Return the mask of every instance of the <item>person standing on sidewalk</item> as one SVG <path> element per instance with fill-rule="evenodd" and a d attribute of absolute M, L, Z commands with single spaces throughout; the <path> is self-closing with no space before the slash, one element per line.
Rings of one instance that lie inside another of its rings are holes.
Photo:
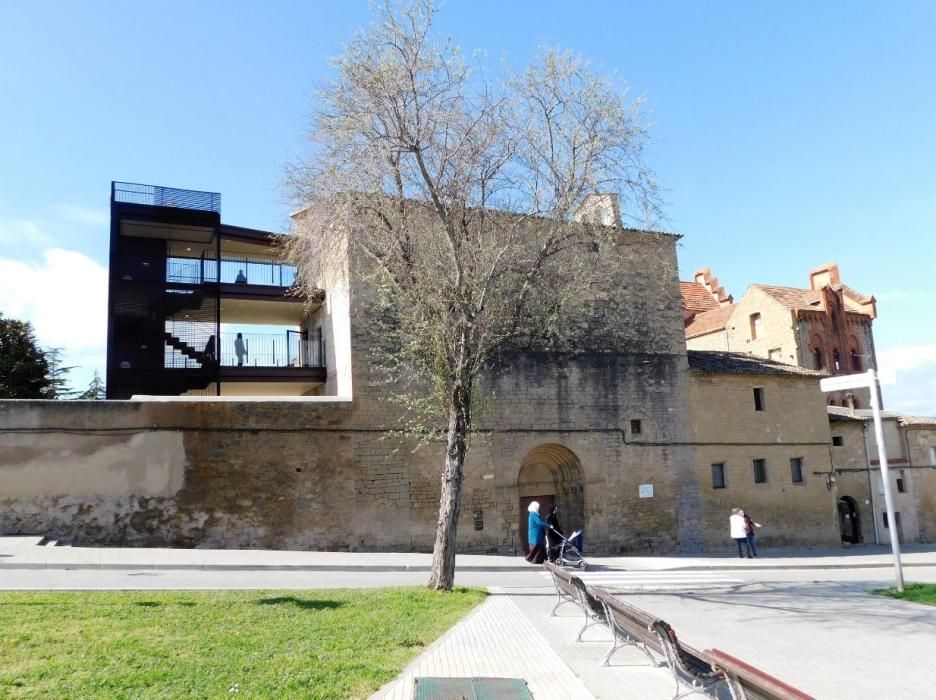
<path fill-rule="evenodd" d="M 752 520 L 752 518 L 742 509 L 739 514 L 743 517 L 745 524 L 745 528 L 746 540 L 748 548 L 748 556 L 750 557 L 753 551 L 753 557 L 757 558 L 756 541 L 756 533 L 755 528 L 759 528 L 763 525 Z"/>
<path fill-rule="evenodd" d="M 739 558 L 745 558 L 742 549 L 742 544 L 747 544 L 747 556 L 751 559 L 751 554 L 750 545 L 747 538 L 745 521 L 740 508 L 733 508 L 729 520 L 731 538 L 737 543 Z"/>
<path fill-rule="evenodd" d="M 539 515 L 540 504 L 536 501 L 532 501 L 528 507 L 528 535 L 529 553 L 526 557 L 526 560 L 531 563 L 538 564 L 542 563 L 546 558 L 545 537 L 545 532 L 549 526 Z"/>

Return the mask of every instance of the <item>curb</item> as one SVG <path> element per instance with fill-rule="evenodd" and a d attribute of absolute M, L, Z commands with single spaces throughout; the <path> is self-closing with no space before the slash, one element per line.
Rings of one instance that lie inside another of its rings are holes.
<path fill-rule="evenodd" d="M 1 562 L 0 569 L 37 570 L 102 570 L 125 571 L 170 570 L 239 571 L 288 571 L 359 572 L 430 572 L 432 567 L 425 565 L 293 565 L 283 564 L 261 565 L 226 564 L 123 564 L 46 562 L 48 563 L 30 562 L 23 563 L 9 562 Z M 457 567 L 457 571 L 468 572 L 519 572 L 540 571 L 539 567 L 523 566 L 477 566 Z"/>
<path fill-rule="evenodd" d="M 432 567 L 425 565 L 372 565 L 302 564 L 297 565 L 281 564 L 259 565 L 231 564 L 136 564 L 102 563 L 32 562 L 0 562 L 0 569 L 35 570 L 100 570 L 123 571 L 178 570 L 210 571 L 333 572 L 406 572 L 429 573 Z M 691 566 L 660 569 L 639 569 L 596 566 L 588 570 L 595 572 L 663 573 L 672 572 L 736 572 L 743 571 L 750 572 L 796 570 L 823 570 L 888 569 L 893 568 L 893 563 L 869 563 L 865 564 L 798 564 L 771 566 Z M 458 572 L 498 572 L 513 573 L 542 571 L 539 567 L 527 565 L 507 566 L 474 566 L 455 567 Z M 904 563 L 902 568 L 936 567 L 936 562 Z"/>

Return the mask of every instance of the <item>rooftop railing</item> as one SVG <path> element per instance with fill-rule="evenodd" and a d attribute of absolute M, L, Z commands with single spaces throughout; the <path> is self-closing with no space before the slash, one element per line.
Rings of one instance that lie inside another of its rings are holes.
<path fill-rule="evenodd" d="M 116 182 L 112 183 L 112 198 L 114 202 L 190 209 L 220 213 L 221 201 L 221 193 L 190 190 L 134 183 Z"/>

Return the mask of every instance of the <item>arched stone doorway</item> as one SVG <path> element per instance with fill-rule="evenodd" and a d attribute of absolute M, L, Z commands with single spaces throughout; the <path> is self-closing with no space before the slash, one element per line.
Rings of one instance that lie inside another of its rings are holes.
<path fill-rule="evenodd" d="M 539 446 L 530 451 L 523 460 L 519 471 L 517 484 L 519 500 L 519 524 L 518 533 L 524 552 L 528 551 L 527 539 L 528 505 L 533 500 L 539 501 L 541 508 L 540 513 L 545 518 L 550 506 L 555 503 L 560 506 L 559 518 L 563 529 L 569 535 L 573 529 L 584 529 L 584 480 L 582 466 L 577 456 L 567 448 L 557 443 L 548 443 Z"/>
<path fill-rule="evenodd" d="M 861 529 L 858 508 L 855 499 L 849 496 L 843 496 L 838 499 L 837 504 L 842 542 L 857 544 L 861 542 Z"/>

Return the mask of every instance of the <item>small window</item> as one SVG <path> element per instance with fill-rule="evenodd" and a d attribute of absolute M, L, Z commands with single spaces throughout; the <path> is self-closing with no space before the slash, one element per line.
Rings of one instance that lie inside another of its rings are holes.
<path fill-rule="evenodd" d="M 782 355 L 782 348 L 773 348 L 768 351 L 768 359 L 775 361 L 781 361 Z"/>
<path fill-rule="evenodd" d="M 766 459 L 754 459 L 753 461 L 754 483 L 767 483 Z"/>
<path fill-rule="evenodd" d="M 896 479 L 896 484 L 898 493 L 906 493 L 906 486 L 905 481 L 904 474 L 901 470 Z"/>
<path fill-rule="evenodd" d="M 833 366 L 835 371 L 841 371 L 841 359 L 840 354 L 837 348 L 833 350 Z"/>
<path fill-rule="evenodd" d="M 642 425 L 640 419 L 634 419 L 630 421 L 631 431 L 632 435 L 637 435 L 641 434 L 642 430 Z"/>
<path fill-rule="evenodd" d="M 844 437 L 840 435 L 832 436 L 832 445 L 838 447 L 844 446 Z"/>
<path fill-rule="evenodd" d="M 803 472 L 803 458 L 790 458 L 791 476 L 791 481 L 795 484 L 800 484 L 804 483 Z"/>
<path fill-rule="evenodd" d="M 760 329 L 761 321 L 761 316 L 758 312 L 750 315 L 750 326 L 751 340 L 756 340 Z"/>
<path fill-rule="evenodd" d="M 816 347 L 813 352 L 814 360 L 814 368 L 817 370 L 821 370 L 824 368 L 823 363 L 823 356 L 822 352 L 820 348 Z"/>
<path fill-rule="evenodd" d="M 931 446 L 930 449 L 930 466 L 936 466 L 936 446 Z"/>
<path fill-rule="evenodd" d="M 725 463 L 717 463 L 711 465 L 713 489 L 722 489 L 726 488 L 725 469 Z"/>
<path fill-rule="evenodd" d="M 756 411 L 765 411 L 765 397 L 763 388 L 753 388 L 754 402 L 754 406 Z"/>

